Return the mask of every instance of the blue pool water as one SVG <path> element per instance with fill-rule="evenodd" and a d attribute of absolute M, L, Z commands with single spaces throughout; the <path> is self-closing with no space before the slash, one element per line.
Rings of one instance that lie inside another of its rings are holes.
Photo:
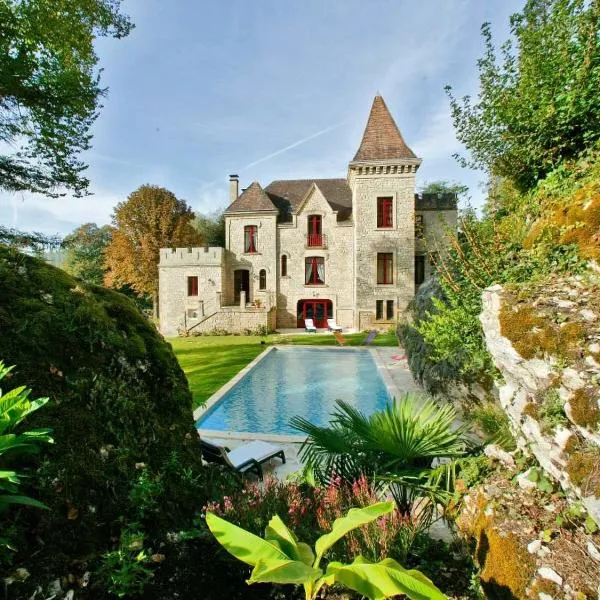
<path fill-rule="evenodd" d="M 289 425 L 289 420 L 296 415 L 303 416 L 314 424 L 323 426 L 328 424 L 337 399 L 344 400 L 368 415 L 384 407 L 389 399 L 389 394 L 372 357 L 368 351 L 347 349 L 341 350 L 291 347 L 274 349 L 235 385 L 224 397 L 199 419 L 197 426 L 202 429 L 226 431 L 295 435 L 301 435 Z"/>

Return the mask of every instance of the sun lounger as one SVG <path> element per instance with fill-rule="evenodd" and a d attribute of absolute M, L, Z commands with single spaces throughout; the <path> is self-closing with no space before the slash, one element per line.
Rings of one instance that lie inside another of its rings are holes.
<path fill-rule="evenodd" d="M 314 324 L 313 319 L 307 318 L 303 321 L 305 321 L 305 326 L 306 332 L 312 332 L 316 334 L 317 330 Z"/>
<path fill-rule="evenodd" d="M 373 330 L 369 331 L 367 336 L 363 342 L 363 345 L 371 345 L 378 333 L 376 330 Z"/>
<path fill-rule="evenodd" d="M 340 346 L 345 346 L 348 342 L 348 340 L 340 333 L 336 331 L 335 330 L 334 335 L 336 340 Z"/>
<path fill-rule="evenodd" d="M 262 464 L 274 458 L 280 458 L 284 465 L 286 461 L 284 452 L 281 448 L 263 441 L 257 440 L 243 444 L 231 451 L 225 446 L 220 446 L 206 441 L 200 438 L 202 454 L 205 461 L 214 463 L 223 464 L 240 473 L 253 472 L 261 479 L 263 478 Z"/>
<path fill-rule="evenodd" d="M 341 327 L 336 323 L 334 319 L 327 319 L 328 326 L 328 330 L 331 331 L 337 331 L 341 332 L 342 331 L 342 327 Z"/>

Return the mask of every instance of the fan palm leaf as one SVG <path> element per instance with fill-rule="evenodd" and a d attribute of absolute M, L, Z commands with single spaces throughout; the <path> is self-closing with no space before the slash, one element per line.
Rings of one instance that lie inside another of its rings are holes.
<path fill-rule="evenodd" d="M 328 427 L 319 427 L 298 416 L 292 420 L 292 426 L 308 436 L 300 450 L 300 457 L 307 464 L 321 483 L 329 483 L 334 476 L 350 482 L 365 474 L 391 491 L 399 507 L 409 512 L 418 498 L 427 498 L 431 507 L 438 503 L 447 501 L 454 486 L 457 465 L 470 451 L 465 429 L 456 425 L 456 412 L 450 404 L 441 404 L 412 394 L 408 394 L 387 405 L 383 410 L 367 416 L 346 402 L 339 401 Z"/>

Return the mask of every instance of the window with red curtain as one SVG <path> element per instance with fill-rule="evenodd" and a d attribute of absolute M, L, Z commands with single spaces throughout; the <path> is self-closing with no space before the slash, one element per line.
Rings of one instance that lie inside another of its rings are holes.
<path fill-rule="evenodd" d="M 393 284 L 393 253 L 377 253 L 377 284 Z"/>
<path fill-rule="evenodd" d="M 283 276 L 283 277 L 287 276 L 287 255 L 282 255 L 281 258 L 281 276 Z"/>
<path fill-rule="evenodd" d="M 188 288 L 188 296 L 198 296 L 198 277 L 196 276 L 190 276 L 187 278 Z"/>
<path fill-rule="evenodd" d="M 307 257 L 305 261 L 305 284 L 313 285 L 324 284 L 324 257 Z"/>
<path fill-rule="evenodd" d="M 257 252 L 257 227 L 254 225 L 249 225 L 244 227 L 244 252 L 249 253 L 253 253 Z"/>
<path fill-rule="evenodd" d="M 377 199 L 377 228 L 389 228 L 393 227 L 393 197 L 381 197 Z"/>
<path fill-rule="evenodd" d="M 317 247 L 321 246 L 323 242 L 322 233 L 322 219 L 321 215 L 308 215 L 308 230 L 307 245 L 310 247 Z"/>

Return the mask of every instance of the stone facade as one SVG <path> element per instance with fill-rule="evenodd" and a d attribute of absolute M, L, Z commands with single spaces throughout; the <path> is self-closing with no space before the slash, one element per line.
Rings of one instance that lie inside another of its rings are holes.
<path fill-rule="evenodd" d="M 327 317 L 332 318 L 344 329 L 386 328 L 395 323 L 414 295 L 418 282 L 414 277 L 427 278 L 432 274 L 432 262 L 424 255 L 443 246 L 442 235 L 445 227 L 456 227 L 456 198 L 419 197 L 415 194 L 417 170 L 421 162 L 406 145 L 382 98 L 376 96 L 360 147 L 349 167 L 346 179 L 282 180 L 273 182 L 263 189 L 256 181 L 239 195 L 237 176 L 231 176 L 230 185 L 231 204 L 225 212 L 226 248 L 162 249 L 159 267 L 160 303 L 160 327 L 164 335 L 225 330 L 242 333 L 262 326 L 282 328 L 303 327 L 305 317 L 313 317 L 318 328 L 326 326 Z M 382 227 L 380 199 L 388 202 L 386 221 Z M 423 238 L 416 234 L 415 215 L 422 217 Z M 382 279 L 379 262 L 385 260 L 389 268 Z M 253 240 L 253 247 L 248 247 L 249 229 Z M 197 276 L 197 284 L 187 281 Z"/>

